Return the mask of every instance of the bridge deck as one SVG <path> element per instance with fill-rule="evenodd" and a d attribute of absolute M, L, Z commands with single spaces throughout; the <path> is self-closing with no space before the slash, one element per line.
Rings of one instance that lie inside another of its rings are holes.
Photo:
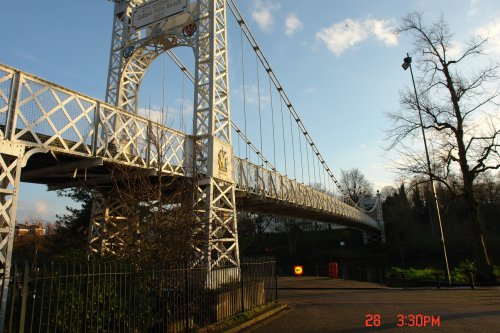
<path fill-rule="evenodd" d="M 27 149 L 36 148 L 46 149 L 49 153 L 33 155 L 21 175 L 21 181 L 47 184 L 53 189 L 79 185 L 82 181 L 99 186 L 109 183 L 109 165 L 118 164 L 131 169 L 156 170 L 160 168 L 164 174 L 174 177 L 191 177 L 193 137 L 149 120 L 140 116 L 126 112 L 103 102 L 7 66 L 0 64 L 0 126 L 4 140 L 25 145 Z M 237 193 L 237 203 L 240 208 L 251 211 L 301 217 L 336 223 L 367 230 L 382 230 L 382 226 L 371 217 L 328 194 L 290 179 L 280 174 L 235 157 L 233 170 Z"/>

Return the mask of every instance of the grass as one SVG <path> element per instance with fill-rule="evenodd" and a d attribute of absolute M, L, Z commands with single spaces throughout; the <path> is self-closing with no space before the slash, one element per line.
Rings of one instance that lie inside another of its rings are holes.
<path fill-rule="evenodd" d="M 200 329 L 197 333 L 215 333 L 224 332 L 234 327 L 236 327 L 260 315 L 278 307 L 280 304 L 275 301 L 252 309 L 239 314 L 232 317 L 228 318 L 222 322 Z"/>

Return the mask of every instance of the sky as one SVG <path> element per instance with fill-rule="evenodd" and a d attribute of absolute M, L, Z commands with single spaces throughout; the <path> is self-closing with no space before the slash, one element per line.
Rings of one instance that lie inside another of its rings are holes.
<path fill-rule="evenodd" d="M 288 0 L 236 0 L 237 4 L 266 57 L 323 156 L 336 175 L 343 169 L 358 168 L 378 190 L 387 185 L 397 185 L 397 176 L 390 166 L 395 154 L 384 151 L 386 132 L 391 126 L 385 114 L 399 109 L 399 92 L 411 84 L 410 72 L 402 70 L 401 63 L 407 52 L 415 52 L 410 35 L 397 36 L 392 32 L 406 14 L 415 11 L 423 12 L 425 23 L 430 24 L 443 13 L 456 39 L 453 49 L 457 54 L 471 37 L 487 34 L 490 40 L 486 50 L 493 60 L 500 56 L 500 3 L 496 0 L 416 0 L 400 1 L 392 0 L 310 1 Z M 113 15 L 113 3 L 105 0 L 70 1 L 50 0 L 42 1 L 27 0 L 23 1 L 0 1 L 0 62 L 104 101 Z M 139 106 L 145 116 L 148 108 L 154 114 L 163 107 L 168 110 L 170 126 L 190 132 L 193 88 L 166 57 L 159 57 L 146 74 L 141 90 Z M 246 75 L 247 109 L 256 108 L 258 98 L 252 97 L 251 91 L 256 89 L 255 59 L 247 49 L 242 53 L 240 36 L 233 19 L 228 12 L 228 29 L 232 117 L 242 128 L 242 73 Z M 56 214 L 64 214 L 66 205 L 75 205 L 70 201 L 58 198 L 54 192 L 47 192 L 45 186 L 22 183 L 18 206 L 18 222 L 30 217 L 39 217 L 47 221 L 54 221 Z M 194 57 L 189 49 L 174 50 L 191 69 Z M 270 160 L 273 154 L 268 137 L 263 149 Z M 276 164 L 283 168 L 283 160 L 277 155 Z M 259 98 L 268 104 L 271 96 Z M 269 106 L 262 108 L 269 114 Z"/>

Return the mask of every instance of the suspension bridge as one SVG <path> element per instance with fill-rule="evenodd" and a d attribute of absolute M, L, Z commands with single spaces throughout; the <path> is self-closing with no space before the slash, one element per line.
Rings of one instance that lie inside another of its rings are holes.
<path fill-rule="evenodd" d="M 380 204 L 375 206 L 371 215 L 352 202 L 328 166 L 233 0 L 124 0 L 115 1 L 106 100 L 101 101 L 6 65 L 0 65 L 0 162 L 1 168 L 0 209 L 1 213 L 0 248 L 1 282 L 9 278 L 19 189 L 22 182 L 46 184 L 50 190 L 86 185 L 93 189 L 94 201 L 89 233 L 90 252 L 103 255 L 119 252 L 120 225 L 126 218 L 122 205 L 108 190 L 111 183 L 110 166 L 121 165 L 131 171 L 159 170 L 172 179 L 188 179 L 193 185 L 193 207 L 199 226 L 198 231 L 206 240 L 194 248 L 198 264 L 203 264 L 211 270 L 224 265 L 239 266 L 237 211 L 242 209 L 254 213 L 298 217 L 348 226 L 383 239 L 384 231 Z M 175 129 L 138 114 L 138 95 L 145 74 L 156 57 L 167 54 L 187 78 L 193 82 L 193 133 Z M 229 74 L 233 69 L 228 63 L 227 16 L 234 18 L 247 52 L 255 57 L 257 81 L 257 106 L 252 110 L 246 101 L 251 93 L 245 90 L 245 59 L 243 55 L 241 63 L 243 95 L 243 106 L 230 107 L 231 99 Z M 192 48 L 194 55 L 194 70 L 188 69 L 173 51 L 181 46 Z M 151 133 L 162 133 L 160 147 L 152 145 Z M 232 121 L 231 112 L 243 115 L 243 124 Z M 263 136 L 271 138 L 268 151 L 264 152 Z M 252 124 L 246 121 L 252 111 L 259 119 Z M 3 283 L 2 301 L 5 306 L 7 284 Z M 260 94 L 268 90 L 267 99 Z M 269 128 L 271 133 L 262 133 Z"/>

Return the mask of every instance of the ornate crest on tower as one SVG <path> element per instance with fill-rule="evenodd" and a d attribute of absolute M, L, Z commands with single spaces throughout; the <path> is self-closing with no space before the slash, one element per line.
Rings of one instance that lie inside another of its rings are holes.
<path fill-rule="evenodd" d="M 213 145 L 213 151 L 214 153 L 212 165 L 213 175 L 215 178 L 229 182 L 233 182 L 232 176 L 233 178 L 232 153 L 232 147 L 228 144 L 223 142 L 217 138 L 214 138 Z"/>
<path fill-rule="evenodd" d="M 228 169 L 228 161 L 227 152 L 223 150 L 225 149 L 223 147 L 219 150 L 218 155 L 218 160 L 219 172 L 222 172 L 227 173 Z"/>

